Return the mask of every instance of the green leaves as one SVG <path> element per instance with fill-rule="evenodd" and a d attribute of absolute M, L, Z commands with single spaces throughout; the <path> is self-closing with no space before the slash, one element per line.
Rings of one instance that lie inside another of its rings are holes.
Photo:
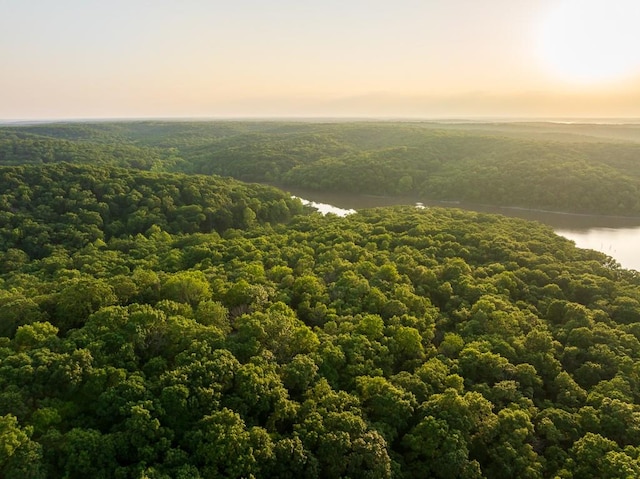
<path fill-rule="evenodd" d="M 40 445 L 30 439 L 32 428 L 21 428 L 16 418 L 11 415 L 0 416 L 0 472 L 2 476 L 7 479 L 42 479 L 46 477 L 45 470 L 42 463 L 42 449 Z"/>
<path fill-rule="evenodd" d="M 203 418 L 198 424 L 196 429 L 187 436 L 187 441 L 195 463 L 201 471 L 204 477 L 214 477 L 219 476 L 233 478 L 247 477 L 251 475 L 257 476 L 263 465 L 262 461 L 271 459 L 273 446 L 268 436 L 262 433 L 260 428 L 247 429 L 244 422 L 238 414 L 229 409 L 225 408 L 221 410 Z"/>
<path fill-rule="evenodd" d="M 579 250 L 546 228 L 527 222 L 448 209 L 403 207 L 365 210 L 346 218 L 298 215 L 299 205 L 277 190 L 217 179 L 65 165 L 41 168 L 11 168 L 0 171 L 1 179 L 9 187 L 0 199 L 0 363 L 0 474 L 4 477 L 202 477 L 529 477 L 636 477 L 640 433 L 640 341 L 638 276 L 612 265 L 604 255 Z M 419 150 L 410 148 L 361 156 L 359 164 L 371 167 L 371 158 L 407 160 Z M 362 126 L 360 144 L 377 145 Z M 275 166 L 298 161 L 287 153 Z M 233 153 L 220 141 L 221 155 Z M 316 137 L 307 146 L 314 148 L 322 142 Z"/>
<path fill-rule="evenodd" d="M 161 294 L 168 299 L 188 304 L 195 308 L 200 302 L 211 299 L 211 289 L 206 277 L 201 271 L 185 271 L 171 275 L 162 287 Z"/>
<path fill-rule="evenodd" d="M 89 315 L 97 311 L 102 307 L 114 304 L 117 300 L 112 287 L 104 281 L 91 278 L 83 278 L 70 281 L 59 293 L 56 304 L 56 324 L 64 331 L 79 327 L 88 319 Z"/>

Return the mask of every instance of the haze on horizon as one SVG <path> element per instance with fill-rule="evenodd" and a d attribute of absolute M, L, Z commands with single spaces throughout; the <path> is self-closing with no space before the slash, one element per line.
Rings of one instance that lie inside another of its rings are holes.
<path fill-rule="evenodd" d="M 54 2 L 31 0 L 0 0 L 0 120 L 25 120 L 87 118 L 198 117 L 414 117 L 426 118 L 479 117 L 640 117 L 640 31 L 635 27 L 640 19 L 640 7 L 635 0 L 397 0 L 326 0 L 322 2 L 238 0 L 233 1 L 203 0 L 61 0 Z"/>

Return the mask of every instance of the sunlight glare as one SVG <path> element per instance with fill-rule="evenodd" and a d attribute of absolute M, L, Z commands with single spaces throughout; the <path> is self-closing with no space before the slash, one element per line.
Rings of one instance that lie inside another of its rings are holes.
<path fill-rule="evenodd" d="M 640 20 L 640 2 L 634 0 L 563 0 L 550 12 L 541 25 L 538 47 L 538 54 L 551 72 L 567 82 L 589 84 L 616 81 L 640 73 L 640 30 L 637 25 Z"/>

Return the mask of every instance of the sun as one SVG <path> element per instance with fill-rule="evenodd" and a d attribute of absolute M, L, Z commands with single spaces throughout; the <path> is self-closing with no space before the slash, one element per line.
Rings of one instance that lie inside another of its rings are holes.
<path fill-rule="evenodd" d="M 623 80 L 640 73 L 640 0 L 559 0 L 542 21 L 538 37 L 537 52 L 540 58 L 550 73 L 567 82 L 586 84 L 595 84 Z"/>

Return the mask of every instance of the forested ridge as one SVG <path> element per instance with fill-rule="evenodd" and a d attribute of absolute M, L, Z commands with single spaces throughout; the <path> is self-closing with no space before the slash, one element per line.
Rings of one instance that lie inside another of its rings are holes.
<path fill-rule="evenodd" d="M 399 207 L 365 210 L 345 218 L 313 214 L 278 189 L 216 177 L 123 168 L 114 160 L 42 163 L 0 167 L 0 476 L 7 478 L 207 478 L 218 477 L 421 478 L 627 478 L 640 476 L 640 278 L 601 253 L 579 249 L 547 227 L 526 221 L 451 209 Z"/>
<path fill-rule="evenodd" d="M 99 167 L 64 163 L 41 166 L 30 165 L 0 169 L 0 246 L 3 250 L 17 248 L 34 257 L 41 257 L 50 253 L 60 244 L 75 248 L 84 246 L 94 241 L 143 233 L 152 228 L 174 233 L 221 232 L 232 227 L 240 228 L 266 222 L 281 222 L 302 211 L 301 203 L 282 192 L 269 187 L 212 177 L 154 173 L 116 167 Z"/>
<path fill-rule="evenodd" d="M 224 175 L 247 181 L 270 182 L 292 187 L 382 195 L 412 195 L 418 199 L 455 201 L 583 213 L 640 216 L 640 127 L 633 125 L 478 124 L 349 122 L 339 123 L 299 122 L 181 122 L 143 121 L 116 123 L 38 125 L 0 128 L 0 164 L 44 163 L 62 161 L 117 165 L 151 170 Z"/>

